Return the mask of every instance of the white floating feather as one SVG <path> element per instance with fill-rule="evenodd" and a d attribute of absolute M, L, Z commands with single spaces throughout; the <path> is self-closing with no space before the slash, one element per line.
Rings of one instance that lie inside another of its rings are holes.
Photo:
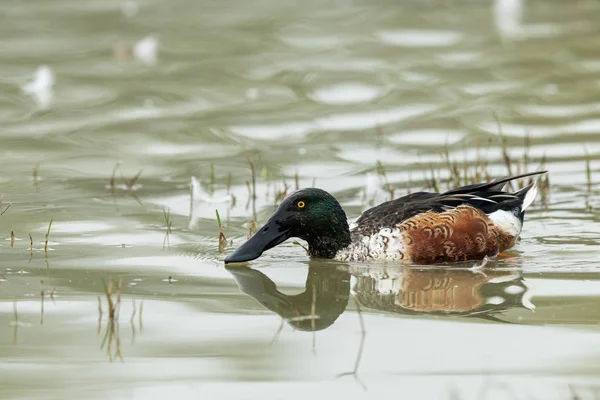
<path fill-rule="evenodd" d="M 41 108 L 47 108 L 51 105 L 53 97 L 53 88 L 55 81 L 54 72 L 48 65 L 42 65 L 38 67 L 34 73 L 32 81 L 22 86 L 21 89 L 32 97 Z"/>
<path fill-rule="evenodd" d="M 152 65 L 156 63 L 157 61 L 158 48 L 159 44 L 158 40 L 152 36 L 147 36 L 136 43 L 133 48 L 133 55 L 139 60 L 147 64 Z"/>
<path fill-rule="evenodd" d="M 202 210 L 199 206 L 202 203 L 216 204 L 217 203 L 232 203 L 233 198 L 231 193 L 224 195 L 226 196 L 218 197 L 212 196 L 203 189 L 201 183 L 195 176 L 191 176 L 190 185 L 190 207 L 188 228 L 193 229 L 197 226 Z"/>
<path fill-rule="evenodd" d="M 497 31 L 502 38 L 509 40 L 518 39 L 522 34 L 522 17 L 523 9 L 522 0 L 496 0 L 494 10 L 494 18 Z"/>

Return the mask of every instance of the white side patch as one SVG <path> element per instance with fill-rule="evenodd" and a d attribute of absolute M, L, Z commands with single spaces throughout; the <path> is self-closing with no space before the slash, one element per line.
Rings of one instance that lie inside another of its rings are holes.
<path fill-rule="evenodd" d="M 527 193 L 524 199 L 522 209 L 523 211 L 532 204 L 535 199 L 537 195 L 538 190 L 537 187 L 537 182 L 536 180 L 534 184 L 531 188 Z"/>
<path fill-rule="evenodd" d="M 507 233 L 515 237 L 519 235 L 522 229 L 522 225 L 518 217 L 511 212 L 503 210 L 499 210 L 487 215 L 493 223 L 495 225 Z"/>
<path fill-rule="evenodd" d="M 401 231 L 398 229 L 383 228 L 378 232 L 371 236 L 362 236 L 353 238 L 353 242 L 347 247 L 339 251 L 334 258 L 343 261 L 357 261 L 362 262 L 370 260 L 379 260 L 400 261 L 403 259 L 405 250 Z"/>
<path fill-rule="evenodd" d="M 392 229 L 388 228 L 384 228 L 369 238 L 369 258 L 376 260 L 384 260 L 397 261 L 402 259 L 401 255 L 404 251 L 404 246 L 402 238 L 402 234 L 400 230 L 396 228 Z"/>

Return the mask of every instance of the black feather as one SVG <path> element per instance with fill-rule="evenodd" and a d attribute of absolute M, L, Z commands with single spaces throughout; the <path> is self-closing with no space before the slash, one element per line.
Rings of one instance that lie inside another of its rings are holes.
<path fill-rule="evenodd" d="M 464 186 L 450 190 L 444 193 L 445 194 L 470 193 L 474 191 L 501 191 L 506 183 L 510 181 L 526 177 L 538 175 L 548 172 L 546 171 L 540 171 L 529 173 L 517 175 L 498 178 L 491 182 Z"/>

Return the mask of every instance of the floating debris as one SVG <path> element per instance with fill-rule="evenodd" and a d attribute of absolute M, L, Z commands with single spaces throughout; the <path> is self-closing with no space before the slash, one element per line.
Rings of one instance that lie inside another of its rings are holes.
<path fill-rule="evenodd" d="M 553 23 L 523 24 L 523 16 L 524 0 L 496 0 L 493 8 L 494 18 L 496 29 L 503 42 L 508 43 L 515 41 L 531 38 L 539 38 L 555 36 L 565 30 L 564 26 Z M 572 25 L 573 29 L 581 25 Z"/>
<path fill-rule="evenodd" d="M 495 2 L 493 11 L 494 15 L 494 21 L 496 26 L 496 30 L 503 40 L 514 40 L 520 38 L 522 34 L 522 26 L 523 0 L 496 0 Z"/>
<path fill-rule="evenodd" d="M 147 36 L 136 43 L 133 47 L 133 53 L 134 57 L 146 64 L 151 65 L 156 64 L 157 60 L 158 51 L 159 43 L 157 39 L 152 36 Z"/>
<path fill-rule="evenodd" d="M 129 60 L 136 59 L 147 65 L 152 65 L 157 64 L 159 43 L 157 39 L 152 36 L 148 36 L 136 42 L 133 46 L 126 44 L 117 44 L 114 48 L 113 53 L 115 58 L 119 60 Z"/>
<path fill-rule="evenodd" d="M 51 106 L 53 99 L 53 87 L 55 83 L 55 76 L 53 71 L 48 65 L 40 65 L 34 73 L 32 81 L 22 86 L 21 88 L 23 92 L 31 96 L 41 109 L 46 109 Z"/>

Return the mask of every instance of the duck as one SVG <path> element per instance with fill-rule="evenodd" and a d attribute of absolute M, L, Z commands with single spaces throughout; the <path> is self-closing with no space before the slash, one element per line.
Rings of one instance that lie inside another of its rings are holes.
<path fill-rule="evenodd" d="M 365 262 L 382 261 L 406 264 L 427 265 L 437 264 L 450 265 L 457 262 L 478 261 L 495 257 L 513 247 L 520 236 L 523 225 L 525 211 L 537 197 L 537 180 L 514 192 L 504 191 L 505 185 L 510 181 L 543 174 L 549 171 L 538 171 L 529 173 L 503 177 L 487 182 L 462 186 L 442 193 L 434 192 L 417 192 L 382 203 L 365 211 L 353 222 L 349 223 L 343 208 L 333 195 L 322 189 L 312 187 L 297 190 L 286 196 L 274 213 L 256 233 L 224 259 L 225 264 L 245 262 L 257 259 L 266 251 L 293 237 L 307 241 L 309 257 L 349 262 Z"/>

